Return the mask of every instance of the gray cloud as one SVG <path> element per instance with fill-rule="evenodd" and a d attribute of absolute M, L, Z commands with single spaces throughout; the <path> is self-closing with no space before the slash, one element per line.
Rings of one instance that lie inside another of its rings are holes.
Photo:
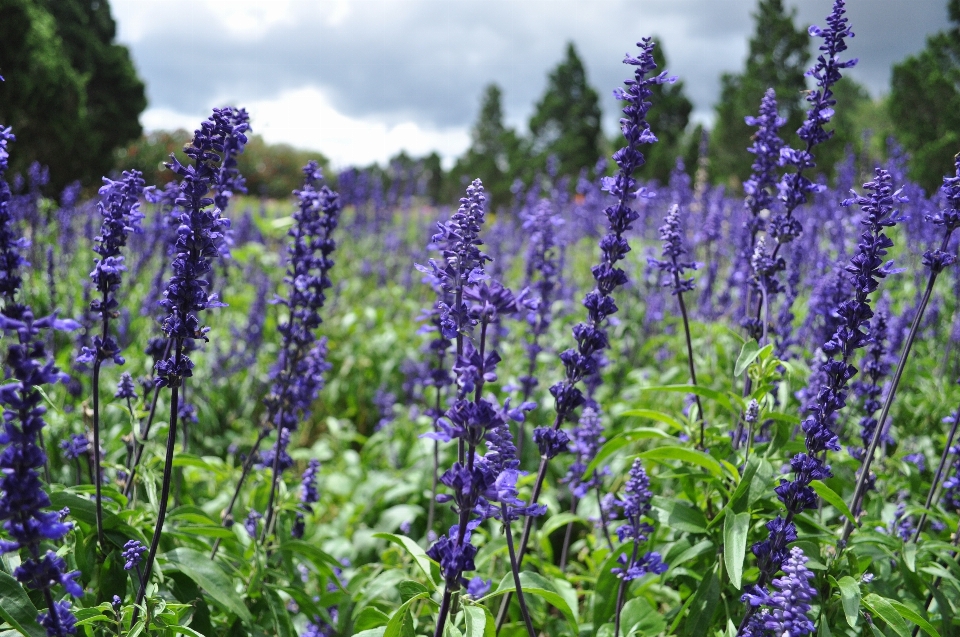
<path fill-rule="evenodd" d="M 151 106 L 186 113 L 200 112 L 216 100 L 236 101 L 269 98 L 284 90 L 312 86 L 322 88 L 339 111 L 355 116 L 374 116 L 388 122 L 411 120 L 432 127 L 468 126 L 474 119 L 483 86 L 494 80 L 503 87 L 508 120 L 522 125 L 545 86 L 547 72 L 561 59 L 566 41 L 574 41 L 586 63 L 590 81 L 601 93 L 608 128 L 613 128 L 617 106 L 609 93 L 629 72 L 618 62 L 642 35 L 655 34 L 664 44 L 670 71 L 682 78 L 699 119 L 709 119 L 722 72 L 740 70 L 752 26 L 753 0 L 523 0 L 406 0 L 366 0 L 350 3 L 345 18 L 330 20 L 331 2 L 294 2 L 293 20 L 265 28 L 259 35 L 236 35 L 218 26 L 223 14 L 198 4 L 185 4 L 175 19 L 155 21 L 127 40 L 139 70 L 147 82 Z M 851 43 L 849 55 L 860 57 L 860 64 L 851 74 L 877 96 L 886 90 L 891 64 L 922 48 L 926 36 L 946 25 L 945 0 L 851 0 L 849 12 L 856 37 Z M 795 0 L 799 24 L 823 23 L 831 0 Z M 124 40 L 123 3 L 137 0 L 114 0 Z"/>

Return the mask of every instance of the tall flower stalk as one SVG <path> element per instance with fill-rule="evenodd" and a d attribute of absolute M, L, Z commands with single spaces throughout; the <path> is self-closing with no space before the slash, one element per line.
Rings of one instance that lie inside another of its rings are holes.
<path fill-rule="evenodd" d="M 883 278 L 895 272 L 891 262 L 884 263 L 883 258 L 893 243 L 884 232 L 901 220 L 894 206 L 903 201 L 899 191 L 893 191 L 890 174 L 878 168 L 874 179 L 863 187 L 871 193 L 867 196 L 859 196 L 852 200 L 862 207 L 864 215 L 860 223 L 864 227 L 857 252 L 845 269 L 850 275 L 854 296 L 840 304 L 836 310 L 838 329 L 822 348 L 828 358 L 820 367 L 826 379 L 811 413 L 802 423 L 807 451 L 796 454 L 790 464 L 794 474 L 793 480 L 782 479 L 775 491 L 786 512 L 767 523 L 769 538 L 751 546 L 760 572 L 756 585 L 748 588 L 742 599 L 750 603 L 740 627 L 739 635 L 746 635 L 758 606 L 754 601 L 767 596 L 766 586 L 783 565 L 788 556 L 788 545 L 798 538 L 793 519 L 804 511 L 817 508 L 819 499 L 811 484 L 815 480 L 823 480 L 833 475 L 825 461 L 828 452 L 841 449 L 834 427 L 838 413 L 846 404 L 849 382 L 858 371 L 851 363 L 855 352 L 869 344 L 871 336 L 866 330 L 873 315 L 869 298 Z"/>
<path fill-rule="evenodd" d="M 525 373 L 519 380 L 521 388 L 521 404 L 529 402 L 537 385 L 537 357 L 543 350 L 541 339 L 546 335 L 553 318 L 552 307 L 558 292 L 560 271 L 557 230 L 563 221 L 549 199 L 541 199 L 532 212 L 524 216 L 522 229 L 530 234 L 526 262 L 526 284 L 532 292 L 526 303 L 527 309 L 525 318 L 529 328 L 526 346 L 527 366 Z M 526 436 L 525 422 L 521 422 L 518 428 L 517 444 L 518 456 L 522 456 Z"/>
<path fill-rule="evenodd" d="M 621 566 L 612 568 L 612 572 L 620 579 L 617 593 L 614 637 L 619 637 L 621 616 L 626 589 L 630 581 L 641 578 L 648 573 L 660 574 L 666 571 L 667 567 L 662 561 L 660 554 L 656 552 L 649 552 L 640 557 L 640 545 L 646 542 L 654 528 L 642 520 L 650 512 L 652 493 L 649 489 L 649 479 L 639 459 L 635 459 L 631 467 L 624 491 L 624 496 L 616 501 L 616 506 L 622 510 L 626 523 L 618 528 L 617 533 L 621 543 L 632 540 L 631 554 L 621 553 L 617 561 Z"/>
<path fill-rule="evenodd" d="M 668 275 L 668 280 L 662 284 L 671 289 L 671 294 L 677 297 L 685 335 L 689 373 L 692 385 L 697 387 L 697 382 L 689 320 L 683 293 L 694 290 L 694 278 L 683 278 L 686 270 L 696 270 L 700 264 L 679 260 L 685 252 L 683 245 L 683 233 L 680 217 L 680 208 L 675 203 L 659 230 L 663 260 L 648 258 L 649 264 Z M 705 417 L 699 394 L 694 394 L 700 422 L 700 432 L 698 448 L 705 449 Z"/>
<path fill-rule="evenodd" d="M 269 421 L 277 431 L 277 438 L 272 450 L 261 455 L 262 462 L 271 466 L 272 478 L 261 539 L 264 543 L 272 531 L 276 513 L 274 503 L 281 473 L 286 467 L 286 447 L 291 434 L 309 413 L 311 407 L 323 385 L 323 375 L 329 368 L 326 358 L 326 338 L 318 338 L 316 331 L 322 322 L 320 314 L 326 299 L 325 291 L 333 285 L 328 275 L 335 262 L 330 258 L 336 246 L 332 235 L 338 224 L 341 208 L 338 194 L 325 185 L 318 187 L 322 174 L 317 163 L 311 160 L 303 170 L 305 176 L 304 187 L 295 193 L 299 202 L 298 210 L 294 215 L 294 226 L 290 231 L 291 243 L 287 250 L 289 261 L 284 281 L 288 287 L 288 297 L 277 300 L 288 309 L 288 318 L 277 327 L 281 335 L 281 350 L 272 374 L 274 383 L 265 400 Z"/>
<path fill-rule="evenodd" d="M 11 197 L 10 189 L 4 178 L 8 165 L 8 144 L 16 139 L 9 128 L 0 127 L 0 291 L 4 302 L 0 317 L 0 328 L 10 337 L 15 335 L 16 341 L 7 346 L 6 361 L 11 376 L 0 388 L 0 403 L 4 408 L 2 429 L 0 433 L 0 521 L 7 537 L 0 539 L 0 555 L 12 553 L 19 555 L 21 561 L 11 574 L 26 587 L 40 592 L 47 610 L 40 613 L 37 619 L 51 637 L 65 637 L 76 632 L 70 601 L 55 601 L 54 588 L 59 585 L 75 598 L 84 594 L 77 581 L 80 571 L 66 572 L 66 562 L 53 551 L 43 547 L 44 542 L 59 542 L 72 530 L 73 524 L 64 521 L 65 512 L 47 511 L 51 504 L 40 478 L 40 471 L 46 467 L 47 458 L 41 443 L 45 409 L 42 386 L 67 380 L 46 351 L 42 330 L 74 329 L 79 326 L 73 321 L 58 320 L 55 314 L 35 319 L 30 306 L 18 302 L 17 296 L 21 286 L 21 268 L 29 265 L 20 253 L 30 244 L 16 235 L 9 205 Z"/>
<path fill-rule="evenodd" d="M 541 458 L 531 498 L 533 504 L 538 503 L 550 459 L 566 447 L 566 435 L 559 429 L 584 402 L 584 397 L 577 385 L 597 371 L 602 352 L 610 346 L 606 326 L 608 320 L 618 309 L 612 293 L 627 282 L 627 274 L 616 264 L 625 257 L 630 248 L 626 235 L 640 214 L 630 206 L 633 202 L 648 193 L 638 185 L 632 174 L 646 162 L 640 146 L 658 141 L 646 119 L 654 86 L 674 81 L 666 72 L 651 76 L 657 67 L 653 59 L 654 44 L 649 37 L 636 44 L 640 49 L 639 57 L 625 56 L 624 63 L 635 67 L 634 77 L 625 81 L 626 89 L 615 89 L 615 97 L 626 102 L 620 123 L 627 145 L 615 152 L 613 157 L 619 168 L 617 176 L 602 179 L 603 189 L 616 197 L 616 202 L 604 209 L 609 223 L 608 233 L 600 240 L 601 262 L 592 269 L 596 287 L 585 296 L 583 303 L 588 315 L 587 321 L 580 323 L 572 329 L 577 346 L 561 353 L 560 357 L 565 369 L 565 379 L 555 384 L 549 389 L 554 398 L 556 414 L 552 426 L 539 428 L 533 433 L 541 451 Z M 532 518 L 527 518 L 520 541 L 518 560 L 522 564 L 533 523 Z M 509 594 L 501 604 L 497 619 L 498 628 L 505 622 L 509 606 Z"/>
<path fill-rule="evenodd" d="M 443 635 L 454 595 L 466 581 L 464 574 L 473 570 L 477 548 L 470 542 L 472 533 L 485 519 L 498 518 L 504 522 L 516 590 L 520 591 L 519 565 L 512 539 L 511 522 L 525 516 L 542 515 L 546 508 L 526 504 L 517 498 L 516 483 L 520 473 L 508 421 L 522 419 L 524 410 L 500 406 L 482 395 L 485 383 L 495 381 L 499 355 L 488 348 L 488 333 L 505 316 L 516 314 L 524 295 L 516 296 L 497 281 L 487 281 L 482 264 L 488 259 L 477 249 L 485 199 L 482 183 L 476 179 L 468 188 L 459 209 L 441 228 L 434 241 L 444 258 L 443 262 L 433 259 L 421 269 L 431 274 L 459 304 L 455 308 L 443 307 L 443 326 L 449 339 L 458 335 L 462 343 L 462 352 L 457 358 L 453 369 L 457 380 L 457 392 L 454 402 L 437 423 L 437 429 L 422 436 L 443 442 L 457 441 L 458 459 L 439 479 L 453 493 L 437 495 L 437 502 L 452 502 L 458 521 L 428 549 L 427 554 L 439 563 L 445 584 L 435 632 L 436 637 Z M 523 602 L 521 607 L 528 633 L 535 637 L 526 606 Z M 477 326 L 476 346 L 464 331 Z M 484 442 L 489 450 L 485 456 L 477 453 Z"/>
<path fill-rule="evenodd" d="M 205 160 L 212 164 L 204 171 L 204 179 L 214 196 L 206 205 L 213 204 L 220 215 L 225 214 L 230 199 L 235 192 L 246 192 L 242 176 L 238 173 L 236 156 L 242 153 L 248 140 L 247 135 L 250 130 L 249 117 L 245 109 L 227 108 L 216 108 L 209 119 L 201 125 L 215 130 L 216 143 Z M 182 184 L 172 182 L 161 190 L 148 189 L 145 193 L 147 200 L 158 205 L 158 222 L 153 229 L 166 237 L 168 255 L 172 260 L 179 252 L 180 230 L 187 200 L 183 195 Z M 155 418 L 161 385 L 155 382 L 147 418 L 140 423 L 139 444 L 134 436 L 134 457 L 130 465 L 130 471 L 123 494 L 128 497 L 132 494 L 137 470 Z M 158 361 L 168 358 L 173 350 L 173 342 L 170 338 L 157 337 L 150 339 L 146 352 Z M 156 275 L 155 282 L 148 297 L 152 299 L 144 308 L 151 308 L 158 297 L 166 293 L 163 278 L 165 267 L 162 260 Z M 217 239 L 218 254 L 222 257 L 228 254 L 224 237 Z M 183 354 L 188 354 L 194 348 L 194 341 L 188 340 L 182 343 L 184 349 Z M 192 159 L 199 161 L 188 152 L 192 145 L 188 145 L 183 151 Z M 156 301 L 157 306 L 163 307 L 163 301 Z"/>
<path fill-rule="evenodd" d="M 202 311 L 225 306 L 215 295 L 207 292 L 208 282 L 206 277 L 212 268 L 212 261 L 221 255 L 221 246 L 229 221 L 221 216 L 221 211 L 208 196 L 220 173 L 224 150 L 229 146 L 231 137 L 239 137 L 245 144 L 248 126 L 244 119 L 239 123 L 235 109 L 215 109 L 211 118 L 203 122 L 184 152 L 193 162 L 183 166 L 174 155 L 166 166 L 181 178 L 176 206 L 181 211 L 174 256 L 171 264 L 172 274 L 160 305 L 167 313 L 160 325 L 170 345 L 167 356 L 156 363 L 157 386 L 171 388 L 170 413 L 162 482 L 156 523 L 136 598 L 131 624 L 135 626 L 151 574 L 164 524 L 172 478 L 173 460 L 176 443 L 180 393 L 187 378 L 192 376 L 193 362 L 185 352 L 185 347 L 197 340 L 207 340 L 208 327 L 202 325 L 199 315 Z"/>
<path fill-rule="evenodd" d="M 892 380 L 877 421 L 879 425 L 875 428 L 864 456 L 862 468 L 851 501 L 851 510 L 855 516 L 859 514 L 867 488 L 871 464 L 883 430 L 882 424 L 886 421 L 904 371 L 912 347 L 939 274 L 956 261 L 956 256 L 946 251 L 954 232 L 960 225 L 960 154 L 955 159 L 955 176 L 944 177 L 941 192 L 946 205 L 945 209 L 926 218 L 928 222 L 942 231 L 942 238 L 939 248 L 925 251 L 922 263 L 930 270 L 926 287 L 904 345 Z M 845 543 L 853 530 L 853 523 L 847 519 L 841 537 L 841 542 Z"/>
<path fill-rule="evenodd" d="M 102 491 L 102 473 L 100 441 L 100 404 L 99 389 L 101 365 L 109 359 L 118 365 L 125 364 L 120 345 L 110 332 L 110 319 L 118 317 L 118 302 L 116 296 L 122 282 L 122 273 L 127 270 L 122 252 L 131 233 L 141 231 L 140 222 L 143 217 L 139 210 L 139 201 L 145 187 L 141 172 L 135 170 L 124 172 L 120 181 L 103 178 L 104 186 L 99 190 L 100 199 L 98 209 L 103 219 L 99 234 L 94 239 L 97 244 L 93 249 L 99 256 L 90 277 L 101 296 L 90 301 L 90 311 L 100 317 L 101 333 L 93 338 L 92 347 L 84 347 L 77 359 L 79 363 L 92 364 L 93 447 L 97 536 L 101 552 L 105 550 L 105 540 L 103 532 Z"/>
<path fill-rule="evenodd" d="M 841 61 L 840 56 L 847 48 L 846 39 L 854 37 L 845 14 L 845 0 L 834 0 L 832 13 L 826 18 L 827 28 L 810 26 L 809 34 L 823 39 L 815 65 L 806 73 L 815 79 L 817 88 L 808 93 L 806 100 L 811 105 L 804 122 L 797 132 L 799 139 L 806 144 L 802 150 L 785 147 L 780 148 L 780 163 L 782 167 L 792 166 L 796 171 L 784 173 L 777 187 L 781 208 L 771 218 L 766 227 L 766 234 L 777 242 L 769 259 L 774 266 L 773 277 L 786 269 L 786 262 L 778 258 L 781 248 L 799 236 L 803 230 L 802 224 L 794 215 L 795 210 L 806 202 L 809 195 L 822 189 L 804 173 L 816 167 L 813 151 L 814 147 L 830 139 L 834 134 L 823 127 L 832 120 L 836 103 L 832 88 L 841 78 L 841 70 L 855 66 L 857 58 Z M 759 298 L 753 332 L 758 332 L 757 326 L 764 318 L 764 306 L 770 304 L 771 298 Z"/>

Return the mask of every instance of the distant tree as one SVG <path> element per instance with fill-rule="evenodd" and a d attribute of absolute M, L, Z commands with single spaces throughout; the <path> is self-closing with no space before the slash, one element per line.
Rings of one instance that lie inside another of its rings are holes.
<path fill-rule="evenodd" d="M 943 175 L 953 172 L 953 158 L 960 150 L 960 0 L 949 0 L 948 11 L 952 26 L 948 29 L 929 37 L 925 48 L 917 54 L 909 57 L 893 67 L 889 108 L 897 139 L 912 156 L 909 175 L 931 193 L 940 185 Z"/>
<path fill-rule="evenodd" d="M 688 155 L 692 150 L 695 161 L 686 165 L 695 166 L 697 147 L 699 143 L 699 133 L 694 140 L 686 135 L 693 104 L 684 91 L 684 84 L 680 79 L 672 84 L 654 85 L 651 101 L 654 105 L 647 118 L 659 142 L 647 147 L 644 151 L 647 161 L 642 173 L 644 179 L 655 178 L 662 183 L 666 183 L 675 166 L 677 157 Z M 657 39 L 657 45 L 654 51 L 654 60 L 658 67 L 658 71 L 669 70 L 661 39 Z"/>
<path fill-rule="evenodd" d="M 18 139 L 13 158 L 13 171 L 23 171 L 33 160 L 50 167 L 52 187 L 58 188 L 76 179 L 93 184 L 113 166 L 114 149 L 138 137 L 141 131 L 138 119 L 146 104 L 144 85 L 138 77 L 126 48 L 114 43 L 116 29 L 107 0 L 0 0 L 0 73 L 8 80 L 0 85 L 0 122 L 14 127 Z"/>
<path fill-rule="evenodd" d="M 327 171 L 328 160 L 318 152 L 297 149 L 285 144 L 268 144 L 259 135 L 251 135 L 243 153 L 238 158 L 238 168 L 245 179 L 248 193 L 253 196 L 262 196 L 272 198 L 285 198 L 302 186 L 303 178 L 301 169 L 309 160 L 317 160 L 330 180 L 335 176 Z M 184 130 L 171 131 L 154 131 L 140 138 L 117 152 L 114 157 L 114 170 L 136 169 L 142 171 L 147 183 L 161 185 L 171 181 L 176 175 L 164 166 L 172 154 L 176 154 L 181 162 L 187 162 L 188 158 L 181 153 L 183 148 L 194 136 Z"/>
<path fill-rule="evenodd" d="M 588 83 L 584 66 L 572 42 L 567 45 L 566 58 L 549 75 L 546 91 L 535 107 L 534 113 L 529 122 L 532 149 L 535 159 L 534 167 L 541 169 L 545 166 L 547 157 L 554 155 L 559 162 L 559 174 L 576 176 L 583 167 L 593 168 L 602 151 L 601 111 L 597 92 Z"/>
<path fill-rule="evenodd" d="M 501 89 L 495 84 L 490 84 L 486 88 L 482 97 L 480 111 L 476 122 L 471 130 L 471 144 L 465 155 L 458 160 L 448 180 L 448 197 L 460 197 L 461 182 L 479 178 L 483 181 L 490 204 L 497 208 L 508 205 L 512 198 L 510 187 L 516 171 L 522 169 L 522 143 L 515 131 L 505 125 L 503 120 L 502 97 Z"/>
<path fill-rule="evenodd" d="M 721 78 L 721 96 L 715 108 L 717 117 L 710 144 L 712 153 L 710 168 L 713 180 L 730 181 L 739 184 L 749 176 L 753 155 L 747 152 L 754 129 L 746 125 L 744 118 L 757 113 L 763 95 L 767 88 L 773 87 L 787 123 L 783 130 L 786 138 L 801 125 L 804 112 L 802 98 L 806 85 L 804 75 L 809 58 L 809 37 L 806 31 L 794 26 L 795 9 L 788 13 L 782 0 L 761 0 L 754 15 L 755 31 L 749 43 L 749 51 L 744 70 L 741 74 L 724 74 Z"/>

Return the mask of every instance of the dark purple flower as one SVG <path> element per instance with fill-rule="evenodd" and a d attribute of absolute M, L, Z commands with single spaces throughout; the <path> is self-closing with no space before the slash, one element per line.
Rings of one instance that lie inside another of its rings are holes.
<path fill-rule="evenodd" d="M 125 561 L 124 570 L 131 570 L 139 566 L 143 558 L 143 554 L 147 552 L 147 548 L 138 540 L 130 540 L 124 544 L 121 556 Z"/>
<path fill-rule="evenodd" d="M 123 372 L 119 380 L 117 390 L 115 394 L 115 398 L 134 400 L 138 398 L 135 386 L 131 375 L 127 372 Z"/>
<path fill-rule="evenodd" d="M 599 467 L 588 479 L 584 480 L 583 475 L 588 466 L 596 456 L 599 449 L 605 441 L 600 415 L 599 407 L 595 405 L 587 405 L 582 411 L 577 425 L 573 428 L 570 448 L 577 456 L 562 481 L 567 484 L 572 494 L 581 500 L 587 495 L 588 491 L 601 485 L 604 476 L 609 474 L 609 467 Z"/>
<path fill-rule="evenodd" d="M 90 448 L 90 443 L 86 436 L 82 434 L 73 434 L 66 440 L 61 441 L 60 447 L 63 451 L 64 457 L 69 460 L 74 460 L 89 452 Z"/>
<path fill-rule="evenodd" d="M 667 571 L 667 566 L 663 563 L 660 555 L 655 552 L 650 552 L 640 557 L 638 547 L 647 540 L 653 529 L 648 523 L 641 521 L 651 510 L 650 500 L 653 495 L 649 489 L 649 479 L 639 459 L 635 459 L 631 467 L 622 498 L 616 500 L 614 504 L 626 519 L 626 523 L 616 530 L 620 542 L 631 540 L 635 543 L 631 557 L 624 553 L 618 557 L 618 562 L 623 566 L 610 569 L 614 574 L 627 581 L 640 578 L 647 573 L 661 573 Z"/>
<path fill-rule="evenodd" d="M 743 595 L 742 600 L 749 603 L 751 607 L 759 610 L 751 615 L 747 623 L 738 634 L 744 637 L 765 637 L 769 635 L 780 637 L 802 637 L 812 634 L 815 630 L 815 625 L 808 615 L 811 609 L 811 602 L 817 593 L 808 582 L 815 576 L 805 565 L 808 560 L 799 547 L 793 547 L 783 566 L 784 576 L 773 580 L 776 590 L 770 593 L 764 589 L 751 588 Z"/>
<path fill-rule="evenodd" d="M 697 263 L 681 261 L 680 257 L 686 252 L 683 246 L 683 231 L 680 220 L 680 210 L 678 205 L 674 205 L 668 214 L 663 225 L 659 228 L 659 234 L 662 245 L 662 255 L 664 260 L 658 260 L 654 258 L 648 258 L 648 264 L 669 275 L 667 281 L 663 283 L 663 287 L 669 287 L 673 295 L 694 290 L 694 278 L 683 279 L 684 273 L 688 270 L 697 270 L 701 265 Z"/>
<path fill-rule="evenodd" d="M 490 579 L 484 580 L 479 576 L 475 576 L 468 581 L 465 585 L 465 594 L 473 599 L 479 599 L 488 593 L 492 583 Z"/>
<path fill-rule="evenodd" d="M 761 215 L 764 210 L 772 210 L 775 201 L 774 192 L 778 180 L 777 176 L 780 154 L 783 143 L 778 134 L 779 129 L 786 123 L 786 119 L 779 116 L 779 110 L 774 89 L 768 88 L 762 99 L 758 117 L 747 116 L 745 120 L 748 126 L 756 126 L 757 130 L 752 139 L 753 143 L 747 150 L 755 156 L 752 167 L 752 174 L 743 184 L 745 195 L 744 208 L 751 214 L 746 223 L 751 241 L 746 253 L 749 258 L 758 232 L 765 228 L 765 221 Z"/>
<path fill-rule="evenodd" d="M 103 327 L 102 333 L 93 337 L 92 347 L 85 347 L 77 359 L 80 363 L 92 363 L 96 361 L 112 360 L 120 366 L 124 363 L 120 347 L 116 340 L 108 331 L 109 320 L 117 316 L 119 304 L 115 296 L 122 282 L 122 274 L 126 269 L 122 252 L 131 233 L 141 232 L 140 222 L 143 217 L 139 210 L 139 200 L 144 190 L 144 182 L 141 172 L 135 170 L 124 172 L 120 181 L 103 178 L 104 186 L 100 188 L 98 209 L 103 219 L 99 234 L 94 239 L 97 244 L 93 249 L 99 256 L 90 277 L 100 295 L 90 301 L 90 311 L 99 316 Z"/>
<path fill-rule="evenodd" d="M 814 480 L 824 480 L 832 475 L 829 465 L 825 464 L 826 452 L 839 450 L 838 437 L 832 426 L 837 413 L 845 406 L 849 382 L 858 371 L 850 362 L 856 350 L 870 344 L 870 334 L 866 330 L 873 315 L 869 298 L 879 285 L 880 280 L 896 271 L 891 262 L 884 263 L 883 258 L 893 244 L 884 231 L 898 222 L 900 218 L 895 206 L 902 201 L 899 191 L 894 191 L 889 173 L 878 167 L 875 180 L 863 186 L 871 193 L 867 196 L 858 196 L 853 200 L 862 208 L 864 215 L 860 222 L 863 227 L 857 252 L 846 267 L 853 289 L 853 298 L 843 301 L 835 311 L 838 328 L 822 348 L 827 357 L 820 367 L 824 379 L 810 412 L 801 425 L 805 435 L 806 452 L 796 454 L 791 462 L 794 480 L 783 479 L 775 490 L 787 513 L 786 519 L 779 517 L 767 525 L 770 532 L 770 539 L 754 544 L 752 549 L 757 558 L 761 574 L 758 586 L 761 590 L 781 567 L 786 555 L 786 546 L 797 537 L 793 521 L 795 515 L 817 507 L 819 500 L 810 483 Z M 748 621 L 755 620 L 755 611 L 748 612 Z"/>
<path fill-rule="evenodd" d="M 251 509 L 248 513 L 248 515 L 244 522 L 244 527 L 250 537 L 255 539 L 257 536 L 257 527 L 259 522 L 263 516 L 255 510 Z"/>

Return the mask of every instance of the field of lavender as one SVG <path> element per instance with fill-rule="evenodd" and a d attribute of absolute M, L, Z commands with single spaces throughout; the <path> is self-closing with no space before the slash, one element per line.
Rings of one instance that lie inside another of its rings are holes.
<path fill-rule="evenodd" d="M 623 149 L 576 177 L 548 172 L 515 187 L 513 205 L 490 211 L 480 178 L 467 185 L 458 207 L 429 206 L 411 175 L 395 175 L 387 189 L 362 170 L 324 176 L 312 162 L 292 202 L 248 198 L 236 164 L 251 127 L 243 109 L 217 109 L 169 166 L 177 178 L 163 188 L 149 187 L 135 170 L 105 181 L 98 198 L 86 202 L 75 187 L 52 197 L 40 166 L 24 177 L 5 175 L 17 132 L 0 126 L 0 321 L 5 373 L 0 462 L 0 635 L 362 636 L 367 637 L 657 636 L 960 635 L 960 440 L 960 314 L 954 231 L 960 224 L 960 166 L 931 197 L 906 178 L 906 157 L 891 143 L 887 159 L 849 156 L 832 184 L 816 177 L 816 147 L 830 137 L 834 85 L 846 67 L 844 2 L 837 0 L 823 30 L 806 122 L 798 132 L 784 130 L 772 90 L 751 118 L 754 171 L 740 193 L 708 183 L 705 157 L 692 180 L 679 165 L 668 184 L 645 180 L 643 149 L 658 140 L 646 121 L 652 87 L 672 79 L 654 64 L 649 39 L 624 61 L 631 76 L 621 89 Z"/>

